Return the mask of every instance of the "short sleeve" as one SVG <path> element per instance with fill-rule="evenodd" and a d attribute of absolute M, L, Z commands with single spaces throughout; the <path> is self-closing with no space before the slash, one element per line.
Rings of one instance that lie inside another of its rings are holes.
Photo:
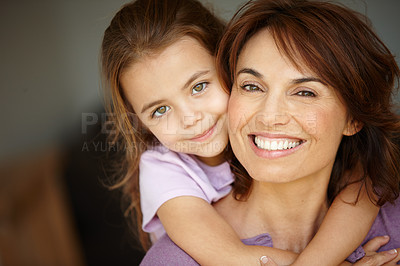
<path fill-rule="evenodd" d="M 153 150 L 144 152 L 141 158 L 139 169 L 140 196 L 141 200 L 141 208 L 143 215 L 143 230 L 147 232 L 154 232 L 159 230 L 162 226 L 156 214 L 157 211 L 160 206 L 167 201 L 173 198 L 181 196 L 192 196 L 204 199 L 209 202 L 201 187 L 195 182 L 184 166 L 184 164 L 176 153 L 170 151 L 165 153 Z"/>

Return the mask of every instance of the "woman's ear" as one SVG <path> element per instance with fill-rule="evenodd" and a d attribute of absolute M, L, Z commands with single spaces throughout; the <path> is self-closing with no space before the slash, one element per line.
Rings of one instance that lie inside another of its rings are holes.
<path fill-rule="evenodd" d="M 343 135 L 347 136 L 351 136 L 356 134 L 357 133 L 362 129 L 363 125 L 363 123 L 353 119 L 349 119 L 347 124 L 343 132 Z"/>

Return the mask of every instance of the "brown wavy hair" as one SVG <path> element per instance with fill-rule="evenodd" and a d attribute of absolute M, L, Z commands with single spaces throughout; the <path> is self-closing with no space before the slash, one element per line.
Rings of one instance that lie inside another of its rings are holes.
<path fill-rule="evenodd" d="M 337 153 L 328 189 L 328 198 L 330 202 L 345 186 L 354 181 L 348 177 L 358 175 L 360 182 L 376 195 L 370 195 L 371 200 L 380 206 L 387 202 L 393 202 L 399 196 L 400 162 L 399 140 L 400 128 L 399 116 L 396 112 L 393 97 L 398 90 L 399 78 L 399 70 L 393 55 L 371 28 L 370 23 L 365 16 L 341 5 L 318 1 L 294 0 L 255 0 L 247 3 L 237 12 L 229 24 L 220 44 L 217 59 L 217 65 L 220 77 L 225 88 L 230 91 L 234 82 L 237 60 L 244 45 L 254 34 L 266 28 L 271 32 L 280 51 L 284 55 L 299 69 L 304 65 L 335 90 L 342 97 L 350 118 L 362 124 L 363 128 L 353 136 L 344 136 Z M 252 179 L 236 158 L 232 162 L 234 171 L 237 177 L 234 186 L 234 196 L 238 199 L 245 199 L 251 189 Z"/>
<path fill-rule="evenodd" d="M 112 166 L 112 176 L 116 177 L 111 188 L 116 189 L 122 189 L 124 199 L 128 204 L 125 215 L 131 218 L 131 222 L 138 227 L 136 232 L 144 249 L 148 249 L 150 244 L 148 235 L 141 230 L 142 220 L 142 214 L 140 208 L 140 198 L 138 177 L 140 156 L 149 146 L 157 143 L 155 137 L 144 128 L 125 96 L 121 87 L 120 79 L 126 69 L 145 56 L 157 54 L 161 52 L 167 47 L 185 36 L 190 36 L 196 40 L 212 55 L 216 54 L 217 46 L 225 27 L 224 23 L 215 16 L 199 2 L 195 0 L 138 0 L 127 4 L 118 11 L 105 31 L 101 51 L 101 62 L 103 81 L 106 97 L 106 109 L 108 113 L 107 129 L 110 133 L 109 138 L 110 142 L 121 148 Z"/>

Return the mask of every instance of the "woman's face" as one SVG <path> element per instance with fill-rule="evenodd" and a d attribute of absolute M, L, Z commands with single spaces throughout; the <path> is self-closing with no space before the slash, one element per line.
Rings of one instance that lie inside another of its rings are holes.
<path fill-rule="evenodd" d="M 304 68 L 301 72 L 292 65 L 289 60 L 278 51 L 273 38 L 268 30 L 261 30 L 247 42 L 239 56 L 234 82 L 228 108 L 229 124 L 229 136 L 234 153 L 249 173 L 255 180 L 275 183 L 290 182 L 301 178 L 324 175 L 329 177 L 338 147 L 344 134 L 349 135 L 346 109 L 332 88 L 323 83 L 317 76 Z"/>
<path fill-rule="evenodd" d="M 170 149 L 179 152 L 187 153 L 209 158 L 221 154 L 228 142 L 226 119 L 228 96 L 221 87 L 216 72 L 214 58 L 196 40 L 186 37 L 172 44 L 159 54 L 151 56 L 146 56 L 140 61 L 131 66 L 121 77 L 121 82 L 126 96 L 139 118 L 161 143 Z"/>

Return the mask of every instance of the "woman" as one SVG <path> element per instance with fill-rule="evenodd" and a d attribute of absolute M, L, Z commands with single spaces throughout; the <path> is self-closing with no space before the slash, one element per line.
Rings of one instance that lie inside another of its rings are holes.
<path fill-rule="evenodd" d="M 257 234 L 257 226 L 260 233 L 269 232 L 275 247 L 299 252 L 303 250 L 315 233 L 325 212 L 327 205 L 349 181 L 345 179 L 344 171 L 356 173 L 358 161 L 363 174 L 359 177 L 378 196 L 377 203 L 381 206 L 387 202 L 398 201 L 399 181 L 399 118 L 392 110 L 391 97 L 400 72 L 391 53 L 355 12 L 330 3 L 299 1 L 254 1 L 244 7 L 231 23 L 221 43 L 219 58 L 224 83 L 227 88 L 232 88 L 229 107 L 231 145 L 236 156 L 244 168 L 237 176 L 233 193 L 235 197 L 247 201 L 236 203 L 228 198 L 217 205 L 233 205 L 227 208 L 223 206 L 221 212 L 225 211 L 227 220 L 234 220 L 227 209 L 231 208 L 248 210 L 237 216 L 248 218 L 234 221 L 236 230 L 242 232 L 242 237 Z M 400 246 L 399 209 L 387 203 L 377 221 L 387 212 L 394 216 L 386 224 L 393 222 L 385 231 L 376 222 L 367 239 L 380 234 L 390 234 L 392 238 L 385 250 Z M 251 218 L 252 200 L 262 205 L 267 212 L 263 219 Z M 277 151 L 275 146 L 285 142 L 296 143 L 297 147 Z M 366 180 L 367 176 L 371 177 L 371 185 Z"/>
<path fill-rule="evenodd" d="M 399 118 L 392 110 L 391 96 L 399 76 L 399 70 L 393 57 L 385 46 L 355 12 L 333 4 L 308 1 L 261 0 L 250 2 L 233 18 L 221 43 L 218 60 L 224 85 L 231 91 L 229 106 L 229 134 L 232 148 L 240 164 L 233 160 L 237 172 L 232 195 L 219 201 L 214 207 L 248 244 L 261 244 L 301 253 L 313 237 L 325 215 L 331 201 L 343 188 L 355 180 L 346 180 L 345 171 L 352 173 L 362 172 L 360 178 L 373 194 L 369 195 L 383 208 L 365 241 L 380 235 L 390 234 L 390 242 L 381 249 L 393 251 L 384 254 L 395 263 L 399 260 L 392 249 L 400 247 L 400 206 L 390 204 L 399 202 Z M 167 239 L 162 239 L 150 251 L 143 262 L 148 263 L 161 251 L 167 252 L 163 259 L 165 263 L 177 260 L 179 252 Z M 365 252 L 361 248 L 348 259 L 353 262 L 364 256 Z M 367 181 L 366 175 L 371 177 L 371 182 Z"/>

